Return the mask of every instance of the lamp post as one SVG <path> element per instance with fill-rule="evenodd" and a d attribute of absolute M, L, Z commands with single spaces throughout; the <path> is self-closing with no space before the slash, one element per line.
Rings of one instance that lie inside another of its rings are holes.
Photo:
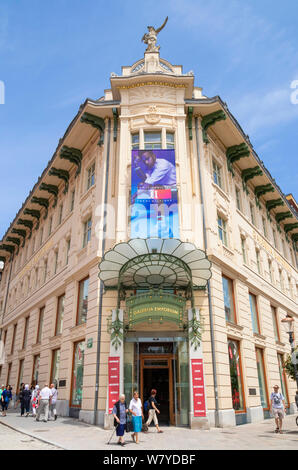
<path fill-rule="evenodd" d="M 295 350 L 294 339 L 294 318 L 288 315 L 286 317 L 281 320 L 281 321 L 285 327 L 286 332 L 289 334 L 289 340 L 291 347 L 292 357 L 292 361 L 294 368 L 294 373 L 297 386 L 297 391 L 298 389 L 298 375 L 297 362 L 295 357 L 293 361 L 293 354 Z"/>

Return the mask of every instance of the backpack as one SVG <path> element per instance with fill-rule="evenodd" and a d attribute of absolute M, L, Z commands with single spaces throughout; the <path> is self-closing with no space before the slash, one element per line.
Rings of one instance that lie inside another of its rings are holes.
<path fill-rule="evenodd" d="M 147 412 L 148 412 L 148 411 L 150 407 L 149 399 L 145 401 L 144 406 L 144 411 Z"/>

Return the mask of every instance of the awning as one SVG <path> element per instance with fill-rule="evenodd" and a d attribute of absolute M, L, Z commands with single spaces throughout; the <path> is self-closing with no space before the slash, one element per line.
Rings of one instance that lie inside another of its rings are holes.
<path fill-rule="evenodd" d="M 138 238 L 117 244 L 110 250 L 105 253 L 103 258 L 99 265 L 99 278 L 103 281 L 106 288 L 117 288 L 121 286 L 128 289 L 158 287 L 169 288 L 185 288 L 189 286 L 193 288 L 204 288 L 211 276 L 211 263 L 208 259 L 205 252 L 197 248 L 194 244 L 176 239 L 162 239 L 158 238 L 140 239 Z"/>

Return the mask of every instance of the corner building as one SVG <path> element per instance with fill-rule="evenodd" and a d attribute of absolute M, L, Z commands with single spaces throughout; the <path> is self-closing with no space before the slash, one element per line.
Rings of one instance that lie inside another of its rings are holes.
<path fill-rule="evenodd" d="M 273 384 L 279 384 L 286 398 L 289 414 L 294 412 L 295 383 L 286 376 L 281 363 L 291 348 L 281 322 L 286 315 L 294 317 L 297 338 L 297 241 L 298 237 L 297 204 L 292 196 L 285 196 L 259 158 L 246 135 L 219 96 L 207 98 L 199 87 L 194 86 L 194 76 L 160 57 L 159 52 L 145 52 L 144 57 L 131 66 L 122 67 L 121 75 L 111 74 L 110 87 L 99 100 L 86 100 L 60 140 L 53 156 L 8 229 L 0 244 L 0 256 L 3 264 L 0 288 L 1 335 L 5 351 L 0 369 L 0 381 L 16 388 L 22 383 L 56 382 L 59 391 L 58 414 L 109 427 L 111 406 L 120 393 L 125 392 L 128 401 L 136 388 L 145 401 L 152 387 L 157 388 L 162 423 L 178 426 L 200 427 L 225 426 L 259 421 L 269 416 L 269 398 Z"/>

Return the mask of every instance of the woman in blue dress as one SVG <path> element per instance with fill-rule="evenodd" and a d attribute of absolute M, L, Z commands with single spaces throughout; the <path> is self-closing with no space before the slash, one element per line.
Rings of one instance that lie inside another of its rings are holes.
<path fill-rule="evenodd" d="M 137 391 L 135 391 L 132 399 L 129 406 L 129 411 L 131 412 L 132 416 L 132 420 L 133 430 L 132 439 L 133 439 L 135 443 L 139 444 L 139 432 L 141 432 L 142 428 L 142 420 L 144 416 L 143 417 L 142 405 L 141 400 Z"/>

